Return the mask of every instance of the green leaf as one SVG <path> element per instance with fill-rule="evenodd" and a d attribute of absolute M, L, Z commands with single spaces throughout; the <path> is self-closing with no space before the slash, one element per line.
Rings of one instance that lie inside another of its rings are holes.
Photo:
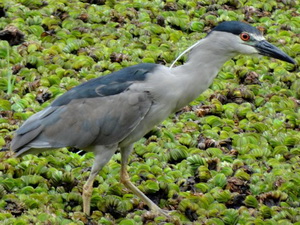
<path fill-rule="evenodd" d="M 33 25 L 29 27 L 29 32 L 33 34 L 38 37 L 41 37 L 41 35 L 44 31 L 44 28 L 42 26 L 38 25 Z"/>
<path fill-rule="evenodd" d="M 256 208 L 258 207 L 258 203 L 257 199 L 253 196 L 251 195 L 247 195 L 244 201 L 244 202 L 246 205 L 247 206 L 251 207 Z"/>
<path fill-rule="evenodd" d="M 7 110 L 11 110 L 11 103 L 7 100 L 3 99 L 0 99 L 0 110 L 4 110 L 2 111 Z"/>
<path fill-rule="evenodd" d="M 186 150 L 182 148 L 178 149 L 172 149 L 169 154 L 170 154 L 170 160 L 173 161 L 180 161 L 187 158 L 188 155 Z"/>
<path fill-rule="evenodd" d="M 229 190 L 224 190 L 226 191 L 221 190 L 213 194 L 213 196 L 217 201 L 221 203 L 225 203 L 229 201 L 231 198 L 231 194 Z"/>
<path fill-rule="evenodd" d="M 155 192 L 159 191 L 159 185 L 156 181 L 148 180 L 143 184 L 145 192 L 148 193 L 157 193 Z"/>
<path fill-rule="evenodd" d="M 222 125 L 222 121 L 219 117 L 215 116 L 209 116 L 205 117 L 205 119 L 206 123 L 212 126 L 213 127 L 220 126 Z"/>
<path fill-rule="evenodd" d="M 125 220 L 121 220 L 120 223 L 117 224 L 121 225 L 134 225 L 137 223 L 132 219 L 123 219 Z"/>
<path fill-rule="evenodd" d="M 238 223 L 238 220 L 239 216 L 238 211 L 237 211 L 233 209 L 227 209 L 226 211 L 225 209 L 224 216 L 223 220 L 226 225 L 234 225 Z"/>
<path fill-rule="evenodd" d="M 216 186 L 223 188 L 227 184 L 227 180 L 225 175 L 221 173 L 222 174 L 217 174 L 217 175 L 213 177 L 211 182 Z"/>
<path fill-rule="evenodd" d="M 204 158 L 198 155 L 193 155 L 189 157 L 188 156 L 187 160 L 190 164 L 193 170 L 196 170 L 199 166 L 203 165 L 206 165 L 207 164 Z"/>
<path fill-rule="evenodd" d="M 193 21 L 190 26 L 190 29 L 193 31 L 197 31 L 201 32 L 202 31 L 204 27 L 204 23 L 200 21 Z"/>

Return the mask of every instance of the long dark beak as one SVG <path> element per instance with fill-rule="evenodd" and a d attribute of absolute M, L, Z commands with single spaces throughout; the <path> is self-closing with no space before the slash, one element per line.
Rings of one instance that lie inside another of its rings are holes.
<path fill-rule="evenodd" d="M 266 56 L 272 57 L 284 61 L 294 64 L 296 64 L 296 61 L 288 55 L 282 51 L 278 48 L 268 42 L 264 40 L 256 43 L 254 47 L 259 51 L 259 54 Z"/>

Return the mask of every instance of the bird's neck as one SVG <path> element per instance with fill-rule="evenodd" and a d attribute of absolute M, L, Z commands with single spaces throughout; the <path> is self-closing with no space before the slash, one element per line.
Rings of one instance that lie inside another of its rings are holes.
<path fill-rule="evenodd" d="M 234 53 L 230 54 L 227 52 L 225 52 L 225 48 L 220 47 L 218 44 L 210 43 L 210 39 L 204 38 L 192 49 L 189 55 L 188 59 L 186 63 L 182 65 L 172 69 L 172 73 L 180 80 L 182 95 L 187 97 L 181 99 L 178 103 L 177 109 L 187 104 L 198 96 L 204 91 L 212 84 L 213 80 L 217 75 L 219 71 L 223 64 L 235 55 Z"/>

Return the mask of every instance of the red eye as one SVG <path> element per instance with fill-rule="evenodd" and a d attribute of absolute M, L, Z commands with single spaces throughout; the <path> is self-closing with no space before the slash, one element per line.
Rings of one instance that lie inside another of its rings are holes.
<path fill-rule="evenodd" d="M 243 41 L 247 41 L 250 40 L 250 35 L 247 33 L 242 33 L 241 32 L 240 37 Z"/>

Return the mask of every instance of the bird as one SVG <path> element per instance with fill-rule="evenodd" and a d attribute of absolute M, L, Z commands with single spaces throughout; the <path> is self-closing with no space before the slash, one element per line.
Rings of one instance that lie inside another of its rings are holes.
<path fill-rule="evenodd" d="M 30 117 L 23 124 L 15 133 L 10 146 L 16 157 L 20 157 L 27 154 L 35 154 L 54 149 L 65 147 L 74 147 L 94 153 L 95 159 L 89 176 L 83 187 L 82 195 L 83 203 L 83 212 L 87 215 L 91 215 L 90 202 L 95 178 L 101 170 L 118 150 L 121 154 L 120 182 L 144 202 L 154 214 L 170 215 L 154 203 L 131 182 L 127 169 L 130 154 L 133 150 L 133 144 L 140 139 L 171 114 L 177 111 L 191 102 L 210 86 L 224 63 L 237 55 L 259 55 L 272 57 L 292 64 L 296 64 L 295 60 L 266 40 L 258 29 L 248 23 L 237 21 L 225 21 L 214 27 L 203 39 L 199 40 L 177 57 L 172 65 L 168 67 L 164 65 L 151 63 L 143 63 L 127 67 L 107 75 L 92 79 L 73 88 L 57 98 L 48 106 Z M 181 65 L 174 66 L 177 60 L 185 53 L 189 53 L 186 62 Z"/>

